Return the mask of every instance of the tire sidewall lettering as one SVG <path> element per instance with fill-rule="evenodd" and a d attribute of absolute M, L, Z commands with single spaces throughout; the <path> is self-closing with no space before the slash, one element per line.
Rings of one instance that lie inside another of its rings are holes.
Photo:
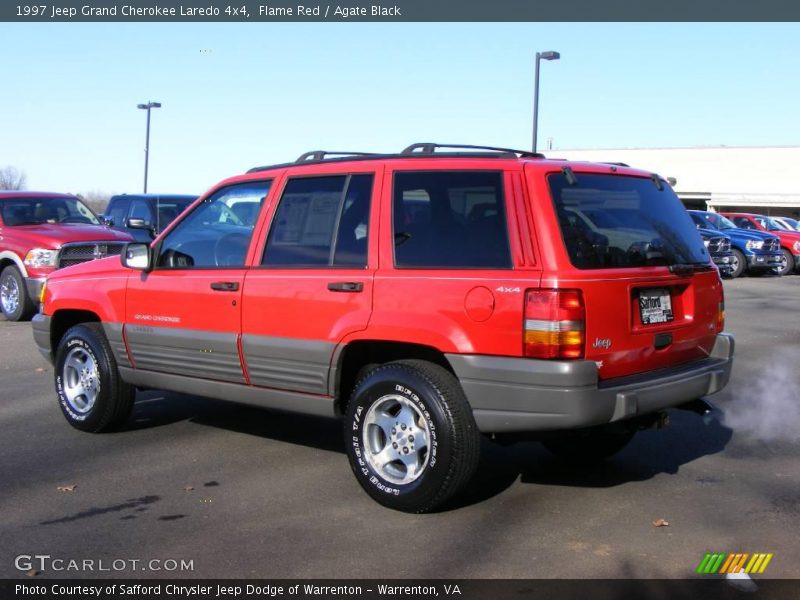
<path fill-rule="evenodd" d="M 411 493 L 437 472 L 438 440 L 437 429 L 432 412 L 428 405 L 413 388 L 413 386 L 399 384 L 395 381 L 384 381 L 376 384 L 362 398 L 351 415 L 351 427 L 352 433 L 350 440 L 354 469 L 363 475 L 363 481 L 370 484 L 373 488 L 384 494 L 399 496 Z M 367 462 L 364 458 L 365 450 L 362 446 L 363 426 L 363 414 L 375 401 L 388 394 L 401 395 L 412 403 L 423 416 L 427 424 L 429 432 L 429 452 L 428 463 L 423 472 L 415 481 L 405 485 L 394 484 L 382 478 Z"/>
<path fill-rule="evenodd" d="M 77 422 L 83 422 L 92 417 L 97 413 L 98 405 L 102 403 L 103 385 L 102 368 L 96 352 L 87 341 L 81 338 L 75 337 L 66 341 L 65 348 L 67 351 L 72 349 L 78 347 L 87 352 L 98 367 L 98 396 L 94 406 L 87 412 L 82 414 L 74 411 L 70 405 L 64 389 L 63 374 L 64 367 L 63 360 L 59 360 L 55 381 L 57 394 L 60 405 L 66 416 L 71 420 Z M 62 353 L 65 357 L 66 352 Z"/>

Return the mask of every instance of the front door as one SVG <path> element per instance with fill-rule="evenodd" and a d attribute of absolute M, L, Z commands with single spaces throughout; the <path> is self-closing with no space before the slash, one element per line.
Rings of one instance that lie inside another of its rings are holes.
<path fill-rule="evenodd" d="M 256 219 L 269 189 L 270 181 L 252 181 L 222 188 L 211 194 L 169 232 L 156 248 L 156 265 L 153 271 L 129 277 L 126 306 L 126 340 L 136 369 L 222 381 L 245 382 L 239 348 L 242 289 L 245 277 L 248 252 Z"/>

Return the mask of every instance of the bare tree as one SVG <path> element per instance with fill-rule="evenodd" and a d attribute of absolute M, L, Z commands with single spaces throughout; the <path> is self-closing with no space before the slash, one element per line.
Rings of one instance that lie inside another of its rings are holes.
<path fill-rule="evenodd" d="M 10 165 L 0 169 L 0 190 L 20 190 L 25 188 L 26 182 L 26 174 L 15 167 Z"/>
<path fill-rule="evenodd" d="M 98 215 L 104 213 L 112 194 L 96 190 L 88 191 L 82 194 L 77 194 L 78 197 L 94 211 Z"/>

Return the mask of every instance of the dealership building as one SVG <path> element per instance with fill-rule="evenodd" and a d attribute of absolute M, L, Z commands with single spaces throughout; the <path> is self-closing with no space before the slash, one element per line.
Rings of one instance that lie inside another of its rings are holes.
<path fill-rule="evenodd" d="M 669 178 L 677 194 L 688 208 L 713 210 L 719 212 L 749 212 L 798 218 L 800 212 L 800 146 L 746 147 L 720 147 L 602 149 L 582 150 L 545 150 L 547 157 L 606 162 L 619 162 L 657 173 L 665 178 Z"/>

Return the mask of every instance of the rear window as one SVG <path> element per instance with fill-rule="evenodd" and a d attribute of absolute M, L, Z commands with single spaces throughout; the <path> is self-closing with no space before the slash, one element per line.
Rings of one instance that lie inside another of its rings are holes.
<path fill-rule="evenodd" d="M 548 176 L 548 181 L 560 225 L 562 236 L 572 264 L 579 269 L 620 268 L 680 264 L 704 264 L 708 262 L 707 251 L 690 217 L 670 187 L 665 183 L 660 191 L 651 179 L 624 176 L 575 173 L 576 182 L 571 184 L 563 173 Z"/>

